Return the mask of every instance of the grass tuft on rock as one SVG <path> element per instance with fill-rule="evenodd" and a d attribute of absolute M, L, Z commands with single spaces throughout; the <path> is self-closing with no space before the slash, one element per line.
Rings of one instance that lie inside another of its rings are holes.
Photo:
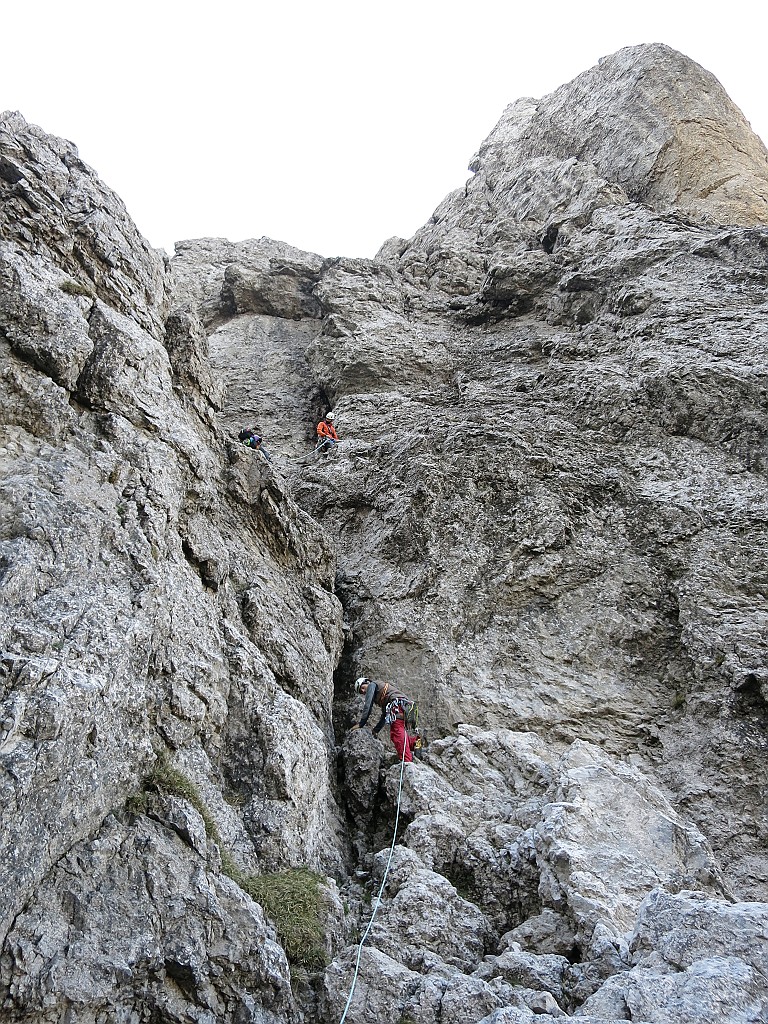
<path fill-rule="evenodd" d="M 147 792 L 153 788 L 186 800 L 202 817 L 207 837 L 221 846 L 221 837 L 217 827 L 196 785 L 182 772 L 173 766 L 165 753 L 161 752 L 147 775 L 143 779 L 142 792 L 130 798 L 127 807 L 132 814 L 146 812 L 147 806 Z"/>
<path fill-rule="evenodd" d="M 158 790 L 185 800 L 195 808 L 203 820 L 207 836 L 219 846 L 222 872 L 228 876 L 245 892 L 261 905 L 265 913 L 272 921 L 291 965 L 313 970 L 321 969 L 328 963 L 324 942 L 324 928 L 320 884 L 325 881 L 323 876 L 306 868 L 299 868 L 261 875 L 248 875 L 237 866 L 231 854 L 223 845 L 219 831 L 196 785 L 182 772 L 173 766 L 165 752 L 161 752 L 149 772 L 144 778 L 141 792 L 133 795 L 127 802 L 127 809 L 134 814 L 147 813 L 151 790 Z"/>
<path fill-rule="evenodd" d="M 94 298 L 93 290 L 89 287 L 71 278 L 67 278 L 59 284 L 60 290 L 67 294 L 74 296 L 86 296 L 92 299 Z"/>
<path fill-rule="evenodd" d="M 324 931 L 320 885 L 324 880 L 322 876 L 304 867 L 257 876 L 240 876 L 235 881 L 263 908 L 266 915 L 272 920 L 290 963 L 312 969 L 320 969 L 326 965 L 327 957 L 324 942 Z"/>

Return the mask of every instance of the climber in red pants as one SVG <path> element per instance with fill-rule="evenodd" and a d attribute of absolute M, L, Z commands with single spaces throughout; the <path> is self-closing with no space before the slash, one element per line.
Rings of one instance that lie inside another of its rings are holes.
<path fill-rule="evenodd" d="M 381 716 L 378 723 L 372 729 L 373 734 L 377 735 L 385 723 L 390 725 L 390 738 L 398 754 L 399 759 L 408 762 L 413 762 L 413 750 L 420 748 L 421 740 L 418 732 L 409 733 L 406 724 L 407 720 L 414 720 L 416 704 L 404 694 L 397 690 L 389 683 L 381 683 L 361 676 L 355 683 L 355 691 L 365 697 L 364 710 L 360 721 L 353 729 L 364 727 L 374 704 L 381 708 Z"/>

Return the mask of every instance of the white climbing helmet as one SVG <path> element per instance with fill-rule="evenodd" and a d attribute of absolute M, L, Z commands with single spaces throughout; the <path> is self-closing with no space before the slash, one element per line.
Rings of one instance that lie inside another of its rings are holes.
<path fill-rule="evenodd" d="M 354 684 L 355 692 L 359 694 L 361 690 L 362 685 L 369 682 L 366 676 L 361 676 L 356 679 Z"/>
<path fill-rule="evenodd" d="M 326 413 L 325 419 L 329 421 L 333 421 L 335 417 L 333 411 L 328 411 L 330 412 Z"/>

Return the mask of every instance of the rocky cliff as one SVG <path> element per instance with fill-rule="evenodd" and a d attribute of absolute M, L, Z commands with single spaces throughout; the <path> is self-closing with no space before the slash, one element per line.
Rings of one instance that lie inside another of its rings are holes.
<path fill-rule="evenodd" d="M 624 49 L 544 99 L 512 103 L 470 164 L 473 175 L 411 240 L 389 239 L 374 260 L 326 259 L 268 239 L 184 241 L 170 263 L 141 239 L 120 201 L 65 144 L 10 113 L 0 116 L 0 330 L 2 403 L 0 537 L 2 566 L 0 999 L 5 1020 L 36 1022 L 336 1022 L 410 1024 L 507 1024 L 572 1015 L 589 1022 L 767 1021 L 766 580 L 768 154 L 712 75 L 664 45 Z M 418 700 L 429 746 L 402 778 L 392 748 L 351 727 L 360 711 L 351 683 L 359 673 L 391 680 Z M 332 406 L 343 442 L 332 457 L 312 455 L 315 421 Z M 273 462 L 236 443 L 244 424 L 264 433 Z M 377 908 L 363 951 L 355 942 Z"/>

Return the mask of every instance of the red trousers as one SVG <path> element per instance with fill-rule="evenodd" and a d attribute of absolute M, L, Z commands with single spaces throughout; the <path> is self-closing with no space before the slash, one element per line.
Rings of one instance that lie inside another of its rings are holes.
<path fill-rule="evenodd" d="M 402 719 L 397 719 L 390 725 L 390 738 L 398 754 L 398 758 L 407 762 L 413 762 L 413 757 L 412 751 L 415 741 L 415 737 L 409 737 L 406 731 L 405 724 Z"/>

